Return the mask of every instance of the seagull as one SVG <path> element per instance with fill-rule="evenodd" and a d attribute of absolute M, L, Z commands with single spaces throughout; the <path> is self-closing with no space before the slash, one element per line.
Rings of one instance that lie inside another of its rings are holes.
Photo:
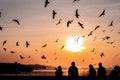
<path fill-rule="evenodd" d="M 64 48 L 64 44 L 60 49 L 62 50 Z"/>
<path fill-rule="evenodd" d="M 103 12 L 98 16 L 100 17 L 104 15 L 105 15 L 105 10 L 103 10 Z"/>
<path fill-rule="evenodd" d="M 28 49 L 29 44 L 30 45 L 28 41 L 26 41 L 26 46 Z"/>
<path fill-rule="evenodd" d="M 10 51 L 10 53 L 15 53 L 15 51 Z"/>
<path fill-rule="evenodd" d="M 18 56 L 22 59 L 23 59 L 26 58 L 21 55 Z"/>
<path fill-rule="evenodd" d="M 2 31 L 3 27 L 0 26 L 0 30 Z"/>
<path fill-rule="evenodd" d="M 113 26 L 113 19 L 110 24 L 109 23 L 108 27 Z"/>
<path fill-rule="evenodd" d="M 104 55 L 104 53 L 101 53 L 100 55 L 101 59 Z"/>
<path fill-rule="evenodd" d="M 58 23 L 56 25 L 60 24 L 61 22 L 61 18 L 60 18 Z"/>
<path fill-rule="evenodd" d="M 3 46 L 6 44 L 7 40 L 6 40 L 4 41 L 3 42 Z"/>
<path fill-rule="evenodd" d="M 44 55 L 40 58 L 45 59 L 46 59 L 46 57 Z"/>
<path fill-rule="evenodd" d="M 8 48 L 3 48 L 4 51 L 8 50 L 6 49 Z"/>
<path fill-rule="evenodd" d="M 95 48 L 92 48 L 94 49 L 89 52 L 95 52 Z"/>
<path fill-rule="evenodd" d="M 108 36 L 105 37 L 107 40 L 111 38 Z"/>
<path fill-rule="evenodd" d="M 55 42 L 58 42 L 59 39 L 56 39 Z"/>
<path fill-rule="evenodd" d="M 54 20 L 56 14 L 57 14 L 55 11 L 54 9 L 52 13 L 54 15 L 52 16 Z"/>
<path fill-rule="evenodd" d="M 50 2 L 47 0 L 45 2 L 45 3 L 44 7 L 48 7 L 47 6 Z"/>
<path fill-rule="evenodd" d="M 16 19 L 11 20 L 15 22 L 18 24 L 19 26 L 20 24 L 20 22 Z"/>
<path fill-rule="evenodd" d="M 88 36 L 92 35 L 93 31 L 91 31 L 88 35 Z"/>
<path fill-rule="evenodd" d="M 19 42 L 17 40 L 16 45 L 17 46 L 19 46 Z"/>
<path fill-rule="evenodd" d="M 76 18 L 79 18 L 78 10 L 77 8 L 75 14 Z"/>
<path fill-rule="evenodd" d="M 113 44 L 115 42 L 106 42 L 109 44 Z"/>
<path fill-rule="evenodd" d="M 47 43 L 45 44 L 40 48 L 47 47 L 47 44 Z"/>
<path fill-rule="evenodd" d="M 96 30 L 101 26 L 99 25 L 97 26 L 96 26 L 94 30 Z"/>
<path fill-rule="evenodd" d="M 31 57 L 32 56 L 28 56 L 29 60 Z"/>
<path fill-rule="evenodd" d="M 77 1 L 81 1 L 79 0 L 73 0 L 73 3 Z"/>
<path fill-rule="evenodd" d="M 83 24 L 79 22 L 78 21 L 79 26 L 83 29 L 84 29 Z"/>
<path fill-rule="evenodd" d="M 69 27 L 69 23 L 70 25 L 73 21 L 74 20 L 69 20 L 67 23 L 67 27 Z"/>

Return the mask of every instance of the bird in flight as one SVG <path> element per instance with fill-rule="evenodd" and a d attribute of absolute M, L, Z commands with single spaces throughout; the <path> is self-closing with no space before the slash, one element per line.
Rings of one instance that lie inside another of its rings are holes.
<path fill-rule="evenodd" d="M 53 16 L 51 17 L 54 19 L 56 14 L 57 14 L 54 9 L 52 12 Z"/>
<path fill-rule="evenodd" d="M 100 55 L 101 59 L 104 55 L 104 53 L 101 53 Z"/>
<path fill-rule="evenodd" d="M 98 16 L 100 17 L 104 15 L 105 15 L 105 10 L 103 10 L 103 12 Z"/>
<path fill-rule="evenodd" d="M 75 14 L 76 18 L 79 18 L 78 10 L 77 8 Z"/>
<path fill-rule="evenodd" d="M 7 51 L 7 48 L 3 48 L 4 51 Z"/>
<path fill-rule="evenodd" d="M 60 18 L 57 24 L 55 25 L 59 25 L 61 22 L 61 18 Z"/>
<path fill-rule="evenodd" d="M 29 44 L 30 45 L 28 41 L 26 41 L 26 46 L 28 49 Z"/>
<path fill-rule="evenodd" d="M 17 40 L 16 45 L 17 46 L 19 46 L 19 42 Z"/>
<path fill-rule="evenodd" d="M 45 59 L 46 59 L 46 56 L 44 55 L 40 58 Z"/>
<path fill-rule="evenodd" d="M 95 52 L 95 48 L 92 48 L 94 49 L 89 52 Z"/>
<path fill-rule="evenodd" d="M 22 59 L 23 59 L 26 58 L 21 55 L 18 56 Z"/>
<path fill-rule="evenodd" d="M 62 50 L 64 48 L 64 44 L 60 49 Z"/>
<path fill-rule="evenodd" d="M 109 36 L 105 36 L 103 39 L 103 40 L 107 40 L 111 38 Z"/>
<path fill-rule="evenodd" d="M 83 24 L 79 22 L 78 21 L 79 26 L 83 29 L 84 29 Z"/>
<path fill-rule="evenodd" d="M 44 8 L 45 6 L 46 8 L 48 4 L 49 4 L 51 3 L 47 0 L 45 2 Z"/>
<path fill-rule="evenodd" d="M 20 24 L 19 20 L 15 19 L 11 20 L 14 22 L 16 22 L 19 26 Z"/>
<path fill-rule="evenodd" d="M 47 43 L 45 44 L 40 48 L 47 47 L 47 44 Z"/>
<path fill-rule="evenodd" d="M 15 53 L 15 51 L 10 51 L 10 53 Z"/>
<path fill-rule="evenodd" d="M 59 39 L 56 39 L 55 42 L 58 42 Z"/>
<path fill-rule="evenodd" d="M 73 0 L 73 3 L 77 1 L 81 1 L 79 0 Z"/>
<path fill-rule="evenodd" d="M 88 36 L 92 35 L 93 31 L 91 31 L 88 35 Z"/>
<path fill-rule="evenodd" d="M 3 46 L 6 44 L 7 40 L 6 40 L 4 41 L 3 42 Z"/>
<path fill-rule="evenodd" d="M 109 23 L 108 27 L 113 26 L 113 19 L 110 24 Z"/>
<path fill-rule="evenodd" d="M 3 27 L 0 26 L 0 30 L 2 31 Z"/>
<path fill-rule="evenodd" d="M 97 26 L 96 26 L 94 30 L 96 30 L 101 26 L 99 25 Z"/>
<path fill-rule="evenodd" d="M 69 20 L 67 23 L 67 27 L 69 27 L 69 23 L 70 25 L 73 21 L 74 20 Z"/>

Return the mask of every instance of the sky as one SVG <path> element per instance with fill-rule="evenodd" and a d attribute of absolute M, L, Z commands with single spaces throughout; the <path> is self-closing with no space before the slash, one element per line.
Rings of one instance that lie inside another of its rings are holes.
<path fill-rule="evenodd" d="M 0 62 L 14 62 L 16 61 L 23 64 L 40 64 L 54 66 L 59 66 L 57 65 L 66 66 L 70 66 L 72 61 L 75 61 L 77 66 L 88 66 L 89 64 L 93 64 L 94 66 L 98 66 L 97 63 L 102 62 L 105 67 L 111 67 L 115 65 L 120 65 L 119 58 L 120 60 L 120 49 L 119 51 L 120 43 L 120 0 L 83 0 L 77 1 L 73 3 L 73 0 L 49 0 L 50 4 L 48 4 L 46 8 L 44 7 L 45 3 L 44 4 L 45 0 L 0 0 L 0 12 L 2 13 L 0 19 L 0 26 L 3 27 L 3 30 L 0 30 Z M 68 50 L 64 48 L 61 51 L 61 47 L 66 45 L 66 42 L 69 37 L 75 37 L 73 36 L 82 37 L 83 37 L 83 41 L 82 46 L 83 44 L 84 49 L 78 52 L 73 52 Z M 89 33 L 94 30 L 94 28 L 99 25 L 101 26 L 95 31 L 93 33 L 91 36 L 88 36 Z M 57 14 L 56 13 L 55 19 L 52 19 L 52 11 L 55 10 Z M 79 18 L 75 18 L 75 12 L 78 8 Z M 70 21 L 68 20 L 73 20 L 72 25 L 71 23 L 69 27 L 67 27 L 67 21 Z M 15 19 L 19 20 L 20 24 L 21 25 L 19 25 L 11 20 Z M 84 29 L 83 29 L 78 25 L 78 21 L 82 23 L 84 27 Z M 25 43 L 27 40 L 30 44 L 28 48 L 26 48 Z M 102 12 L 104 9 L 105 11 L 105 15 L 98 17 Z M 113 19 L 113 26 L 108 27 L 108 26 Z M 107 36 L 111 37 L 107 40 L 103 40 L 103 38 Z M 61 24 L 57 25 L 56 25 L 60 18 L 61 20 Z M 4 46 L 2 45 L 4 40 L 7 40 L 7 42 Z M 45 55 L 46 59 L 41 59 L 41 55 Z M 101 59 L 100 54 L 104 52 L 104 56 Z M 18 56 L 21 55 L 26 59 L 22 59 Z M 20 46 L 16 46 L 16 45 L 17 40 L 18 41 Z M 47 46 L 42 48 L 43 44 L 47 44 Z M 115 42 L 112 44 L 108 44 L 108 42 Z M 90 51 L 94 49 L 95 47 L 95 49 L 94 53 Z M 7 48 L 7 51 L 4 51 L 3 48 Z M 15 51 L 15 53 L 10 53 L 10 51 Z M 57 40 L 58 38 L 58 42 L 54 42 Z"/>

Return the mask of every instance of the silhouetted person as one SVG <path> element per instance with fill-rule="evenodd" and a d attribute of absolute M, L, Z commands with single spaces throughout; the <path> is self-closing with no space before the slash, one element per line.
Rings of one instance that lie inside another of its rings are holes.
<path fill-rule="evenodd" d="M 94 66 L 90 64 L 89 67 L 89 75 L 88 76 L 89 80 L 97 80 L 95 79 L 96 77 L 96 71 L 94 67 L 92 67 Z"/>
<path fill-rule="evenodd" d="M 75 62 L 72 62 L 71 65 L 68 70 L 68 76 L 77 76 L 75 77 L 79 76 L 78 73 L 78 69 L 75 65 Z"/>
<path fill-rule="evenodd" d="M 55 70 L 55 75 L 58 76 L 63 76 L 62 67 L 60 66 L 59 65 L 56 71 Z"/>
<path fill-rule="evenodd" d="M 101 62 L 99 63 L 98 74 L 98 80 L 106 80 L 106 69 L 103 67 Z"/>
<path fill-rule="evenodd" d="M 120 75 L 119 77 L 120 71 L 120 67 L 119 66 L 115 66 L 114 68 L 110 73 L 108 80 L 120 80 Z"/>

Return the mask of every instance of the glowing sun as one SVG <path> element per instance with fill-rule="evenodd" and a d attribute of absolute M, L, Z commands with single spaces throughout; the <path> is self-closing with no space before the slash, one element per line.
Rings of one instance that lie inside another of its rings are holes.
<path fill-rule="evenodd" d="M 81 51 L 84 47 L 83 46 L 83 37 L 80 37 L 74 36 L 72 37 L 68 37 L 66 41 L 66 44 L 65 49 L 66 49 L 73 52 L 77 52 Z"/>

